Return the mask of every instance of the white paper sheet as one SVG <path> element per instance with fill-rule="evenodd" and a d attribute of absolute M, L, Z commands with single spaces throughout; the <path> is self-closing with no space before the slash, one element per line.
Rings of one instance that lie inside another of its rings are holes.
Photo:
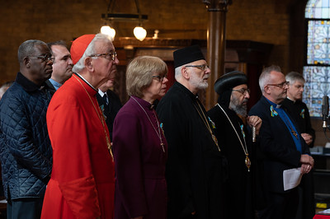
<path fill-rule="evenodd" d="M 283 173 L 283 179 L 284 191 L 286 191 L 290 189 L 292 189 L 298 186 L 300 183 L 302 176 L 301 172 L 301 168 L 291 168 L 293 169 L 284 170 Z"/>
<path fill-rule="evenodd" d="M 0 200 L 0 203 L 7 203 L 6 199 L 2 199 L 4 200 Z"/>

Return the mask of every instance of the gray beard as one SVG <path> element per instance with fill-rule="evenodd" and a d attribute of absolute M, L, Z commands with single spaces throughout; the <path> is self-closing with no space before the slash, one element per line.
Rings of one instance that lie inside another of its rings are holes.
<path fill-rule="evenodd" d="M 246 105 L 240 106 L 235 105 L 231 103 L 230 104 L 229 108 L 233 110 L 237 114 L 242 116 L 245 117 L 247 116 L 247 107 Z"/>

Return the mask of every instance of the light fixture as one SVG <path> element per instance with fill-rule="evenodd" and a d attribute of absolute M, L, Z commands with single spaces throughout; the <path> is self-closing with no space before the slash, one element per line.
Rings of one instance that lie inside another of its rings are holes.
<path fill-rule="evenodd" d="M 134 35 L 138 40 L 143 41 L 145 38 L 147 34 L 147 31 L 141 26 L 136 26 L 133 31 Z"/>
<path fill-rule="evenodd" d="M 109 26 L 109 25 L 105 25 L 101 27 L 100 31 L 102 34 L 106 34 L 106 35 L 110 36 L 111 40 L 113 41 L 116 34 L 116 33 L 115 29 Z"/>
<path fill-rule="evenodd" d="M 155 39 L 158 39 L 159 30 L 155 30 L 154 32 L 154 36 L 151 38 Z"/>
<path fill-rule="evenodd" d="M 148 16 L 146 15 L 142 15 L 140 12 L 139 5 L 139 1 L 135 0 L 135 2 L 137 10 L 137 14 L 125 14 L 119 13 L 113 14 L 115 13 L 110 13 L 102 14 L 102 18 L 106 23 L 121 22 L 135 22 L 140 24 L 134 28 L 133 33 L 136 38 L 141 41 L 143 41 L 147 35 L 147 31 L 142 26 L 142 22 L 148 20 Z M 114 39 L 116 31 L 112 28 L 109 26 L 105 27 L 103 26 L 101 29 L 101 34 L 103 30 L 102 29 L 103 27 L 107 29 L 106 30 L 110 32 L 109 29 L 111 29 L 112 35 L 108 34 Z M 112 12 L 113 11 L 114 1 L 116 0 L 109 0 L 108 11 Z"/>

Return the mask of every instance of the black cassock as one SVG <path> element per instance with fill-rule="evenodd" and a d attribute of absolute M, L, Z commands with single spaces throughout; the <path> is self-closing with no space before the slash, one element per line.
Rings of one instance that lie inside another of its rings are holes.
<path fill-rule="evenodd" d="M 212 219 L 218 219 L 223 218 L 223 204 L 224 200 L 223 189 L 223 181 L 226 176 L 225 172 L 226 162 L 223 157 L 217 146 L 214 142 L 207 126 L 207 122 L 212 130 L 212 124 L 208 121 L 204 107 L 200 104 L 197 96 L 192 93 L 185 87 L 176 81 L 159 103 L 156 110 L 163 127 L 168 144 L 168 159 L 166 173 L 166 178 L 168 186 L 168 219 L 185 218 Z M 196 212 L 195 216 L 191 216 L 192 212 Z"/>
<path fill-rule="evenodd" d="M 235 112 L 224 105 L 221 106 L 228 116 L 228 118 L 217 104 L 216 106 L 209 110 L 208 114 L 213 122 L 214 122 L 216 127 L 215 132 L 221 146 L 223 154 L 227 159 L 228 163 L 228 180 L 225 185 L 226 187 L 225 191 L 226 207 L 225 219 L 233 218 L 233 214 L 237 218 L 249 219 L 254 218 L 252 192 L 251 175 L 254 170 L 255 163 L 253 157 L 253 153 L 251 145 L 252 139 L 251 135 L 247 131 L 246 126 L 244 125 L 242 120 Z M 246 156 L 242 146 L 243 143 L 244 150 L 247 146 L 247 151 L 252 164 L 249 173 L 245 162 Z M 228 119 L 229 117 L 231 124 Z M 233 128 L 234 125 L 235 131 Z M 243 136 L 244 133 L 245 139 Z"/>
<path fill-rule="evenodd" d="M 315 130 L 312 128 L 311 123 L 309 111 L 305 103 L 299 100 L 298 100 L 294 102 L 286 98 L 281 104 L 286 110 L 296 123 L 296 127 L 298 127 L 301 133 L 306 133 L 310 134 L 313 138 L 313 142 L 309 145 L 309 147 L 313 147 L 314 146 L 315 134 Z"/>

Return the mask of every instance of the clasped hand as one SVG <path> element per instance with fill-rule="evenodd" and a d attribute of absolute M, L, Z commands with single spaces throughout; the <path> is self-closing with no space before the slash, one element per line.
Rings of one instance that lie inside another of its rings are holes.
<path fill-rule="evenodd" d="M 307 154 L 303 154 L 302 156 L 301 154 L 301 158 L 300 161 L 302 165 L 301 166 L 301 172 L 302 174 L 306 174 L 310 172 L 314 165 L 314 160 L 312 156 L 311 158 L 311 156 Z"/>

